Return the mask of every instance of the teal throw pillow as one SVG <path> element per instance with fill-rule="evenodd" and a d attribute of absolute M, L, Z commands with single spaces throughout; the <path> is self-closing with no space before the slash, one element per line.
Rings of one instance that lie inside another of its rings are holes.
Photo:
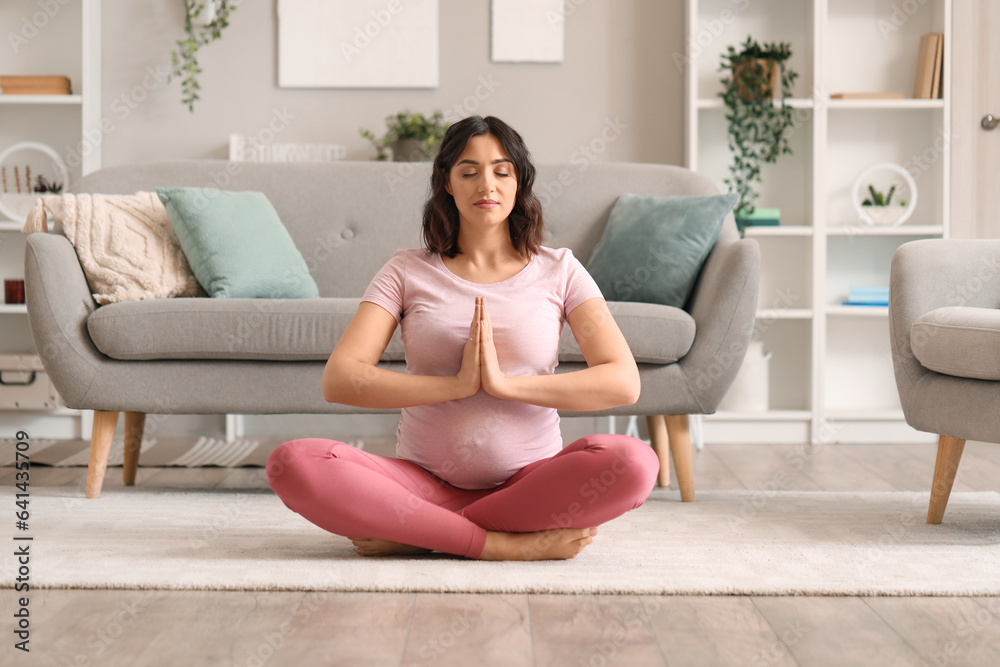
<path fill-rule="evenodd" d="M 624 193 L 615 203 L 602 237 L 596 246 L 586 267 L 608 301 L 628 301 L 656 303 L 680 308 L 686 303 L 702 265 L 717 240 L 724 218 L 738 200 L 737 194 L 675 197 L 647 197 Z"/>
<path fill-rule="evenodd" d="M 318 298 L 318 287 L 309 272 L 305 261 L 271 203 L 263 193 L 252 191 L 229 191 L 207 188 L 157 188 L 157 194 L 165 207 L 181 247 L 196 277 L 210 296 L 225 298 Z"/>

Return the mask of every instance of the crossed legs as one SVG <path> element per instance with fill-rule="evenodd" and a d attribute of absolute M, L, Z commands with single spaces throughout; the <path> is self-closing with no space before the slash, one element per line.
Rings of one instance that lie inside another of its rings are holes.
<path fill-rule="evenodd" d="M 571 557 L 592 541 L 592 528 L 641 505 L 655 484 L 659 464 L 656 454 L 644 442 L 622 435 L 590 435 L 574 442 L 552 457 L 530 464 L 495 489 L 471 490 L 455 488 L 412 462 L 373 455 L 334 440 L 305 439 L 286 442 L 273 452 L 266 466 L 268 483 L 287 507 L 323 529 L 352 539 L 365 538 L 411 547 L 411 551 L 435 550 L 472 558 L 511 558 L 522 559 Z"/>

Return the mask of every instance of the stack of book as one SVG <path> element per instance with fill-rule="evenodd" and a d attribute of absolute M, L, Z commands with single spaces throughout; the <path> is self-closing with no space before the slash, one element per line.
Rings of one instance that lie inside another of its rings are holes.
<path fill-rule="evenodd" d="M 857 306 L 888 306 L 889 287 L 851 287 L 849 293 L 849 297 L 842 305 Z"/>
<path fill-rule="evenodd" d="M 0 77 L 0 94 L 5 95 L 71 95 L 71 83 L 69 77 L 57 75 L 42 75 L 36 76 L 9 75 Z"/>
<path fill-rule="evenodd" d="M 736 218 L 737 227 L 741 231 L 750 226 L 780 226 L 780 209 L 776 208 L 755 208 L 754 213 L 744 214 Z"/>
<path fill-rule="evenodd" d="M 918 60 L 913 98 L 918 99 L 936 99 L 942 96 L 941 88 L 943 64 L 943 33 L 929 33 L 922 35 L 918 53 Z"/>

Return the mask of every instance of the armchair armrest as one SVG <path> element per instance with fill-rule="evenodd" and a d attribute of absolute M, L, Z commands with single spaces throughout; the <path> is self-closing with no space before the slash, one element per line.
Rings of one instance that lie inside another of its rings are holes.
<path fill-rule="evenodd" d="M 67 238 L 59 234 L 35 233 L 28 236 L 25 252 L 26 301 L 30 331 L 43 365 L 53 384 L 69 408 L 81 407 L 85 396 L 99 370 L 100 364 L 107 359 L 94 345 L 87 331 L 87 318 L 97 307 L 73 246 Z"/>
<path fill-rule="evenodd" d="M 694 291 L 686 307 L 696 322 L 695 339 L 689 352 L 678 364 L 689 387 L 705 414 L 714 413 L 732 383 L 743 362 L 753 331 L 757 307 L 760 272 L 760 249 L 754 239 L 732 240 L 722 236 L 707 258 Z"/>
<path fill-rule="evenodd" d="M 930 372 L 922 367 L 913 354 L 910 339 L 910 329 L 918 318 L 935 309 L 947 306 L 959 306 L 1000 308 L 1000 240 L 970 239 L 926 239 L 903 244 L 893 254 L 890 271 L 889 324 L 891 347 L 897 383 L 905 409 L 907 392 L 923 375 Z"/>

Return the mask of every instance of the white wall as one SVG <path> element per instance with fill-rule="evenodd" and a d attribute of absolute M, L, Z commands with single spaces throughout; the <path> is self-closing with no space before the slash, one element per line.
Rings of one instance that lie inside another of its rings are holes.
<path fill-rule="evenodd" d="M 114 129 L 105 137 L 104 165 L 175 158 L 225 158 L 228 134 L 235 132 L 253 135 L 267 126 L 274 113 L 286 110 L 294 117 L 277 140 L 332 142 L 346 144 L 349 159 L 370 159 L 375 151 L 357 132 L 362 125 L 382 134 L 385 116 L 403 110 L 495 114 L 513 125 L 525 138 L 537 162 L 565 161 L 601 134 L 607 122 L 618 120 L 626 127 L 598 160 L 681 163 L 683 155 L 683 78 L 671 55 L 682 47 L 684 9 L 681 0 L 566 0 L 564 63 L 558 64 L 496 64 L 491 62 L 489 1 L 440 0 L 440 86 L 436 89 L 278 89 L 276 1 L 242 1 L 221 41 L 205 47 L 201 58 L 203 91 L 192 115 L 182 104 L 179 82 L 168 84 L 149 73 L 168 71 L 170 50 L 183 34 L 183 3 L 179 0 L 104 0 L 104 114 L 114 122 Z"/>

